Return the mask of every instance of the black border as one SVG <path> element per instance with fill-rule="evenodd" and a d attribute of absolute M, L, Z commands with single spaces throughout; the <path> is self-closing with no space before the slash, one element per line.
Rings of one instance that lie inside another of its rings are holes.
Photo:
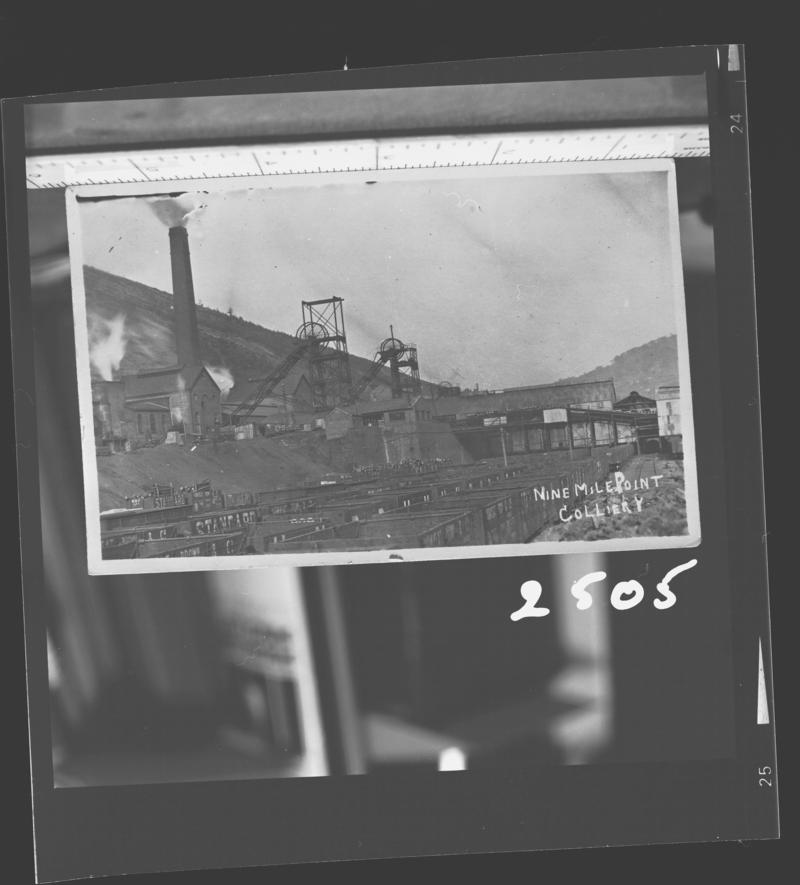
<path fill-rule="evenodd" d="M 397 806 L 407 812 L 408 827 L 388 838 L 381 825 L 386 786 L 380 778 L 338 778 L 339 801 L 326 803 L 318 825 L 312 819 L 320 804 L 316 780 L 70 791 L 47 789 L 52 773 L 33 761 L 38 832 L 58 835 L 59 845 L 39 839 L 39 879 L 121 872 L 131 869 L 177 870 L 187 865 L 212 867 L 410 854 L 503 851 L 616 843 L 624 831 L 626 843 L 692 841 L 698 838 L 735 839 L 766 838 L 776 833 L 775 805 L 757 788 L 756 763 L 774 765 L 773 729 L 755 729 L 753 636 L 764 635 L 764 656 L 771 683 L 767 596 L 753 589 L 765 586 L 763 491 L 759 470 L 760 444 L 746 141 L 731 140 L 727 116 L 744 108 L 740 74 L 717 73 L 716 54 L 727 57 L 727 45 L 655 52 L 618 53 L 592 68 L 590 55 L 570 55 L 567 61 L 581 65 L 581 76 L 609 75 L 608 66 L 620 65 L 629 77 L 634 67 L 658 56 L 658 73 L 678 73 L 703 68 L 708 72 L 712 103 L 712 151 L 717 207 L 718 286 L 727 293 L 719 327 L 727 391 L 737 391 L 722 404 L 727 426 L 735 431 L 738 445 L 726 448 L 726 475 L 747 505 L 728 510 L 734 538 L 730 570 L 735 577 L 734 610 L 739 750 L 736 761 L 652 766 L 603 767 L 537 770 L 533 779 L 470 773 L 437 780 L 435 791 L 412 775 L 396 796 Z M 33 588 L 41 587 L 41 549 L 38 541 L 38 473 L 35 448 L 27 442 L 36 439 L 34 406 L 21 394 L 15 372 L 23 563 L 25 567 L 25 622 L 30 681 L 34 682 L 44 660 L 41 600 Z M 15 219 L 10 249 L 11 291 L 26 292 L 28 284 L 27 231 L 22 221 L 25 203 L 24 156 L 12 133 L 20 133 L 22 102 L 7 102 L 3 107 L 8 215 Z M 14 366 L 26 366 L 32 352 L 26 299 L 12 301 Z M 286 807 L 269 817 L 259 799 L 265 789 L 280 807 L 284 797 L 303 806 L 305 838 L 299 843 Z M 32 736 L 50 735 L 46 708 L 33 693 L 29 707 Z M 548 67 L 564 79 L 565 58 L 551 56 L 525 61 L 541 72 Z M 329 75 L 307 75 L 301 88 L 317 88 Z M 89 868 L 89 851 L 102 846 L 107 856 Z M 219 808 L 224 808 L 226 845 L 220 846 Z M 665 55 L 679 59 L 678 70 L 664 63 Z M 273 78 L 267 88 L 284 89 L 280 78 Z M 430 66 L 416 72 L 427 84 Z M 350 796 L 353 781 L 366 785 Z M 392 72 L 387 69 L 376 75 L 385 82 Z M 157 836 L 170 829 L 169 845 Z M 500 788 L 502 806 L 492 804 Z M 497 67 L 513 62 L 492 59 Z M 316 839 L 315 853 L 306 839 Z"/>

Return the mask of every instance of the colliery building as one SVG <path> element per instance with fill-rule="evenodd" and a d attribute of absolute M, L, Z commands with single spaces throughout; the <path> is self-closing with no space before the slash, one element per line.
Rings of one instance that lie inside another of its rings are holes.
<path fill-rule="evenodd" d="M 363 458 L 370 461 L 376 455 L 389 464 L 417 458 L 426 459 L 444 458 L 460 463 L 515 454 L 636 442 L 637 415 L 611 409 L 616 398 L 613 382 L 609 380 L 577 384 L 545 385 L 428 398 L 420 396 L 362 403 L 333 410 L 325 420 L 326 436 L 329 440 L 360 437 L 365 442 Z M 371 445 L 367 444 L 370 434 L 377 440 Z"/>
<path fill-rule="evenodd" d="M 615 410 L 632 412 L 642 414 L 656 414 L 656 400 L 644 396 L 636 391 L 632 391 L 628 396 L 614 403 L 613 407 Z"/>
<path fill-rule="evenodd" d="M 124 376 L 119 381 L 96 381 L 93 385 L 93 406 L 96 438 L 111 443 L 123 440 L 144 442 L 163 440 L 171 430 L 197 436 L 209 435 L 221 422 L 220 388 L 202 364 L 184 368 L 166 369 Z"/>
<path fill-rule="evenodd" d="M 677 455 L 683 453 L 683 447 L 679 385 L 675 384 L 660 385 L 656 390 L 656 400 L 659 434 L 663 449 Z"/>
<path fill-rule="evenodd" d="M 325 437 L 329 444 L 328 451 L 338 466 L 344 469 L 351 465 L 365 464 L 378 465 L 397 465 L 410 461 L 432 461 L 438 459 L 461 463 L 471 460 L 446 422 L 435 420 L 435 400 L 417 395 L 364 402 L 331 410 L 322 420 Z"/>
<path fill-rule="evenodd" d="M 434 401 L 437 419 L 446 421 L 462 446 L 476 459 L 558 450 L 587 449 L 597 446 L 610 446 L 637 441 L 636 416 L 612 409 L 616 396 L 612 379 L 571 384 L 531 386 L 442 398 Z"/>
<path fill-rule="evenodd" d="M 269 430 L 275 430 L 312 423 L 316 416 L 313 403 L 313 393 L 306 369 L 302 364 L 298 364 L 288 372 L 286 376 L 274 390 L 262 398 L 254 407 L 249 417 L 249 421 Z M 229 422 L 230 416 L 244 408 L 256 393 L 260 382 L 255 379 L 236 379 L 236 383 L 226 396 L 222 405 L 224 423 Z"/>
<path fill-rule="evenodd" d="M 96 443 L 117 450 L 136 443 L 164 441 L 172 431 L 195 437 L 206 436 L 222 423 L 221 390 L 200 359 L 199 336 L 187 232 L 184 227 L 172 227 L 169 231 L 173 292 L 174 325 L 177 366 L 121 376 L 118 380 L 94 380 L 92 386 L 92 400 Z"/>
<path fill-rule="evenodd" d="M 473 391 L 454 396 L 444 396 L 437 399 L 437 414 L 458 419 L 482 413 L 504 412 L 509 410 L 552 409 L 569 407 L 599 410 L 611 410 L 616 397 L 613 380 L 606 380 L 564 384 L 526 386 L 493 391 Z"/>

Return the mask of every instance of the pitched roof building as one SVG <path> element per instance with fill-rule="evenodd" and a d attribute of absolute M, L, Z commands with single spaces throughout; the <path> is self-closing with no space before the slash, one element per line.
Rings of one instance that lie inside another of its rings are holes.
<path fill-rule="evenodd" d="M 628 396 L 614 403 L 613 407 L 615 410 L 649 414 L 656 412 L 656 400 L 642 395 L 636 391 L 632 391 Z"/>

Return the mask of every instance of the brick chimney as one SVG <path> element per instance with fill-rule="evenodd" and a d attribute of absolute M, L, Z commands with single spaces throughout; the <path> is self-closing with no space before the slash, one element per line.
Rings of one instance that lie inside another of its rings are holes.
<path fill-rule="evenodd" d="M 173 287 L 173 299 L 177 365 L 194 366 L 200 363 L 199 338 L 189 250 L 187 229 L 180 225 L 169 229 L 171 263 Z"/>

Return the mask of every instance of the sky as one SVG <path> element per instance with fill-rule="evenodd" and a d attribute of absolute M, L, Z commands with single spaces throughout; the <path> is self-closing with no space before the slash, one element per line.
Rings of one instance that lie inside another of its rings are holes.
<path fill-rule="evenodd" d="M 494 175 L 487 172 L 477 178 L 357 181 L 284 187 L 235 188 L 185 198 L 183 206 L 205 205 L 187 220 L 196 301 L 292 335 L 301 323 L 301 300 L 343 297 L 349 352 L 371 358 L 392 324 L 397 338 L 417 346 L 422 378 L 490 389 L 548 382 L 589 371 L 631 348 L 676 331 L 675 287 L 667 172 L 642 171 L 598 174 Z M 167 229 L 149 200 L 141 196 L 80 204 L 84 263 L 168 291 L 172 289 Z"/>

